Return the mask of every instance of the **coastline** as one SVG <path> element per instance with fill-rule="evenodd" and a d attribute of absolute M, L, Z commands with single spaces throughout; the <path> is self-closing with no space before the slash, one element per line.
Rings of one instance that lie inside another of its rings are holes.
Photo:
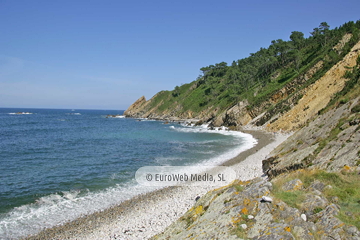
<path fill-rule="evenodd" d="M 203 195 L 215 187 L 205 187 L 168 187 L 158 190 L 137 196 L 105 210 L 84 216 L 62 225 L 46 229 L 35 235 L 28 237 L 24 239 L 103 239 L 147 239 L 163 231 L 169 225 L 183 215 L 195 202 L 195 197 Z M 262 160 L 277 146 L 285 140 L 290 135 L 277 134 L 272 134 L 262 130 L 244 130 L 242 132 L 251 134 L 258 142 L 254 147 L 243 152 L 220 165 L 233 167 L 237 174 L 237 178 L 241 180 L 249 180 L 263 175 L 262 170 Z"/>

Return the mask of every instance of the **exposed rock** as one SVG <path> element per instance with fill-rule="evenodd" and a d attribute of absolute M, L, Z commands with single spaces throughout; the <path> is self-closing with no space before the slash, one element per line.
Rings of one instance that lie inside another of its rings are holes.
<path fill-rule="evenodd" d="M 333 47 L 333 49 L 337 51 L 340 55 L 341 53 L 343 48 L 347 42 L 349 42 L 352 36 L 352 34 L 348 33 L 344 35 L 342 39 L 338 44 Z"/>
<path fill-rule="evenodd" d="M 267 126 L 278 119 L 284 111 L 290 110 L 294 105 L 296 105 L 299 99 L 305 93 L 305 89 L 299 89 L 297 88 L 306 82 L 318 71 L 322 68 L 324 63 L 323 61 L 319 61 L 311 68 L 305 73 L 296 78 L 292 81 L 288 83 L 282 88 L 276 92 L 271 96 L 269 100 L 262 103 L 258 106 L 251 110 L 250 113 L 253 119 L 251 123 L 257 126 Z M 272 109 L 268 110 L 269 106 L 274 106 Z"/>
<path fill-rule="evenodd" d="M 295 179 L 291 181 L 286 183 L 282 186 L 282 189 L 286 191 L 290 191 L 301 190 L 303 186 L 303 184 L 301 180 L 299 179 Z"/>
<path fill-rule="evenodd" d="M 299 100 L 298 104 L 293 107 L 277 120 L 268 127 L 269 131 L 287 130 L 285 131 L 293 130 L 306 123 L 306 121 L 314 116 L 329 103 L 332 96 L 343 89 L 346 79 L 343 77 L 348 67 L 352 67 L 356 65 L 356 61 L 359 55 L 360 45 L 359 41 L 344 58 L 344 59 L 331 68 L 324 76 L 306 89 L 303 97 Z"/>
<path fill-rule="evenodd" d="M 328 204 L 328 203 L 327 199 L 322 196 L 316 195 L 311 193 L 306 195 L 306 199 L 305 200 L 302 204 L 302 208 L 305 212 L 306 215 L 313 215 L 315 210 L 324 209 Z"/>
<path fill-rule="evenodd" d="M 248 110 L 246 108 L 249 102 L 245 101 L 241 101 L 235 105 L 228 110 L 226 111 L 225 115 L 222 116 L 222 125 L 229 126 L 242 126 L 248 124 L 252 119 L 252 118 L 249 114 Z"/>
<path fill-rule="evenodd" d="M 166 229 L 163 233 L 153 237 L 152 239 L 186 239 L 190 238 L 199 239 L 238 239 L 236 238 L 264 239 L 355 239 L 360 236 L 359 230 L 355 227 L 346 225 L 337 218 L 339 211 L 339 207 L 330 203 L 322 196 L 319 190 L 320 195 L 307 194 L 301 209 L 308 211 L 307 215 L 292 207 L 277 199 L 273 200 L 271 204 L 258 203 L 258 198 L 264 194 L 271 194 L 268 182 L 264 179 L 259 178 L 246 183 L 242 182 L 238 182 L 223 188 L 209 192 L 204 196 L 181 218 Z M 323 186 L 316 181 L 311 184 L 312 188 Z M 237 186 L 241 186 L 242 190 L 240 193 Z M 312 210 L 317 209 L 316 213 Z M 298 181 L 291 181 L 295 183 Z"/>
<path fill-rule="evenodd" d="M 318 168 L 330 171 L 339 171 L 343 169 L 344 165 L 351 167 L 357 166 L 358 152 L 358 144 L 360 141 L 360 132 L 357 125 L 348 127 L 342 130 L 338 126 L 339 122 L 346 122 L 351 121 L 354 117 L 353 113 L 350 111 L 351 107 L 360 102 L 360 97 L 359 97 L 337 108 L 330 110 L 324 114 L 318 116 L 306 126 L 296 132 L 283 143 L 274 150 L 269 158 L 263 161 L 263 170 L 272 178 L 284 172 L 307 168 Z M 330 136 L 330 132 L 338 132 L 337 136 Z M 330 137 L 332 140 L 325 140 Z M 326 146 L 322 144 L 327 143 Z"/>
<path fill-rule="evenodd" d="M 130 116 L 130 117 L 134 116 L 140 112 L 141 112 L 142 108 L 143 108 L 145 103 L 146 103 L 146 100 L 144 96 L 142 96 L 131 105 L 124 113 L 125 116 Z"/>
<path fill-rule="evenodd" d="M 310 190 L 316 190 L 322 192 L 326 186 L 325 184 L 317 180 L 315 180 L 309 187 Z"/>

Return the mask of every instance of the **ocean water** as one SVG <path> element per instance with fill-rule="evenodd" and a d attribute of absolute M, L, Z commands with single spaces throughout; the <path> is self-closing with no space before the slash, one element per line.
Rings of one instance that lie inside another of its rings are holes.
<path fill-rule="evenodd" d="M 163 122 L 143 119 L 119 118 L 107 118 L 107 114 L 122 114 L 123 111 L 108 110 L 18 109 L 0 108 L 0 239 L 11 239 L 36 233 L 45 227 L 50 227 L 76 218 L 82 215 L 107 208 L 139 194 L 154 190 L 155 188 L 138 185 L 134 178 L 136 170 L 143 166 L 183 166 L 200 164 L 205 165 L 214 165 L 226 161 L 257 143 L 250 135 L 225 130 L 215 131 L 207 130 L 205 126 L 192 127 L 174 123 L 167 124 Z"/>

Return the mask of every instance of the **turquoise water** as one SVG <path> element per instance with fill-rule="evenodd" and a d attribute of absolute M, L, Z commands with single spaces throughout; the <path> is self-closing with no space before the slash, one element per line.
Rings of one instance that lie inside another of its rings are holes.
<path fill-rule="evenodd" d="M 35 233 L 44 227 L 50 227 L 89 213 L 106 208 L 137 195 L 155 189 L 138 185 L 134 178 L 136 170 L 143 166 L 184 166 L 198 163 L 212 165 L 228 160 L 255 143 L 250 136 L 236 132 L 222 131 L 210 131 L 203 127 L 189 127 L 176 123 L 166 124 L 160 121 L 142 120 L 127 118 L 107 118 L 107 114 L 122 114 L 124 111 L 106 110 L 76 110 L 38 109 L 11 109 L 1 108 L 0 114 L 0 239 L 14 238 Z M 15 114 L 19 112 L 28 112 L 33 114 Z"/>

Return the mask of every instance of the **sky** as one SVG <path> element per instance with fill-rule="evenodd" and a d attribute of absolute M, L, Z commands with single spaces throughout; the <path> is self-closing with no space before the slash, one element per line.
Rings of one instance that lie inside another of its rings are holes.
<path fill-rule="evenodd" d="M 359 20 L 360 0 L 332 0 L 284 0 L 280 1 L 256 0 L 252 1 L 230 0 L 176 0 L 51 0 L 0 0 L 0 107 L 36 108 L 91 109 L 106 109 L 125 110 L 135 101 L 143 95 L 148 99 L 161 90 L 172 90 L 177 86 L 194 81 L 201 73 L 200 68 L 224 61 L 230 64 L 234 60 L 242 59 L 257 51 L 262 47 L 268 47 L 272 40 L 281 39 L 288 40 L 292 31 L 301 31 L 308 37 L 310 32 L 322 22 L 327 22 L 331 29 L 340 26 L 346 22 Z"/>

